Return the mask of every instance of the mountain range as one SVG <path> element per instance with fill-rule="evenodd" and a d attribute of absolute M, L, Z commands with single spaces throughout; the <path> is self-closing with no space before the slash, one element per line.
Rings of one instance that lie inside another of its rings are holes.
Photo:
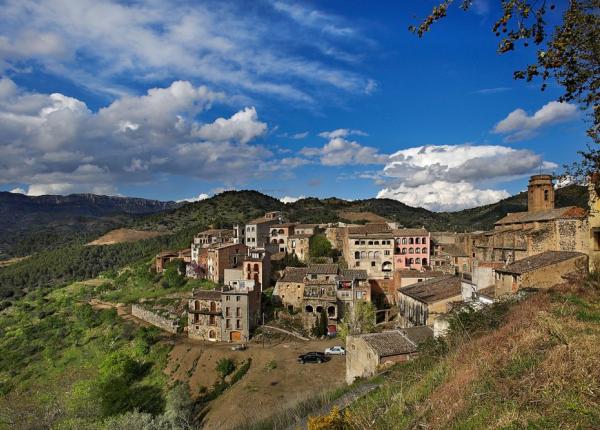
<path fill-rule="evenodd" d="M 493 204 L 455 212 L 434 212 L 421 208 L 414 208 L 392 199 L 371 199 L 348 201 L 336 198 L 305 198 L 292 203 L 283 203 L 277 199 L 256 191 L 243 190 L 225 192 L 208 199 L 191 203 L 164 202 L 139 198 L 78 194 L 63 196 L 50 195 L 33 197 L 14 193 L 0 192 L 0 258 L 21 256 L 74 242 L 89 241 L 112 229 L 122 227 L 170 232 L 176 232 L 193 225 L 210 225 L 216 227 L 224 227 L 260 216 L 266 211 L 280 210 L 284 212 L 289 220 L 307 223 L 320 223 L 340 221 L 364 223 L 373 218 L 373 214 L 398 223 L 406 227 L 424 227 L 430 230 L 467 231 L 485 230 L 493 227 L 494 222 L 508 213 L 527 210 L 527 194 L 523 192 Z M 587 208 L 587 188 L 577 185 L 570 185 L 556 191 L 556 207 L 573 205 Z"/>

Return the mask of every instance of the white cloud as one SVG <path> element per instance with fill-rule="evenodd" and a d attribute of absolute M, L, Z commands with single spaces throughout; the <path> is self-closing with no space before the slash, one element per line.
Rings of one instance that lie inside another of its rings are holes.
<path fill-rule="evenodd" d="M 377 164 L 385 164 L 388 158 L 388 155 L 379 154 L 378 149 L 373 147 L 363 146 L 356 142 L 347 140 L 341 137 L 335 137 L 321 148 L 310 147 L 302 148 L 301 153 L 308 157 L 319 157 L 321 164 L 329 166 L 354 165 Z"/>
<path fill-rule="evenodd" d="M 324 138 L 331 139 L 342 137 L 347 137 L 352 135 L 361 136 L 368 136 L 368 134 L 360 130 L 347 129 L 346 128 L 342 129 L 338 129 L 330 131 L 324 131 L 318 134 L 319 136 Z"/>
<path fill-rule="evenodd" d="M 263 162 L 273 162 L 273 153 L 264 147 L 250 142 L 266 131 L 266 123 L 260 122 L 255 108 L 247 108 L 233 114 L 229 119 L 219 118 L 213 122 L 201 123 L 195 118 L 201 113 L 205 116 L 212 103 L 224 100 L 224 94 L 211 91 L 203 86 L 196 87 L 186 81 L 177 81 L 165 88 L 152 88 L 144 95 L 122 97 L 93 113 L 82 101 L 58 93 L 47 95 L 22 91 L 8 77 L 0 80 L 0 153 L 0 183 L 24 183 L 29 185 L 28 194 L 91 192 L 106 194 L 117 194 L 116 184 L 148 183 L 160 175 L 185 175 L 191 177 L 237 183 L 262 174 L 258 167 Z M 292 158 L 281 165 L 296 166 L 300 163 Z"/>
<path fill-rule="evenodd" d="M 220 141 L 237 140 L 243 143 L 246 143 L 264 134 L 268 128 L 265 123 L 258 121 L 258 117 L 254 107 L 247 107 L 242 111 L 238 112 L 228 119 L 222 118 L 218 118 L 212 123 L 201 126 L 193 135 L 207 140 L 216 141 Z"/>
<path fill-rule="evenodd" d="M 19 187 L 17 187 L 11 190 L 10 189 L 10 193 L 26 194 L 28 192 L 24 189 Z"/>
<path fill-rule="evenodd" d="M 377 194 L 377 198 L 387 198 L 397 200 L 414 207 L 422 207 L 430 210 L 441 211 L 453 211 L 471 207 L 479 206 L 493 203 L 510 196 L 510 194 L 504 190 L 482 189 L 477 189 L 470 183 L 463 181 L 456 183 L 441 181 L 434 181 L 434 182 L 413 187 L 402 184 L 393 188 L 384 188 Z"/>
<path fill-rule="evenodd" d="M 281 198 L 280 197 L 280 201 L 284 203 L 284 204 L 293 203 L 299 200 L 306 198 L 306 196 L 302 195 L 301 196 L 295 197 L 289 196 L 285 196 Z"/>
<path fill-rule="evenodd" d="M 194 197 L 177 200 L 178 203 L 185 202 L 196 202 L 204 200 L 210 198 L 210 197 L 208 194 L 204 193 L 200 193 L 198 196 Z"/>
<path fill-rule="evenodd" d="M 538 129 L 556 123 L 567 121 L 577 116 L 577 106 L 569 103 L 553 101 L 545 105 L 530 117 L 527 112 L 520 108 L 513 111 L 504 119 L 497 123 L 492 131 L 497 134 L 507 134 L 506 141 L 516 141 L 525 139 L 533 136 Z"/>
<path fill-rule="evenodd" d="M 391 155 L 383 170 L 375 180 L 384 187 L 377 196 L 396 199 L 412 206 L 419 206 L 434 210 L 457 210 L 491 203 L 509 196 L 505 190 L 484 189 L 477 185 L 486 182 L 497 183 L 530 175 L 541 167 L 546 171 L 558 167 L 555 163 L 544 161 L 541 156 L 528 150 L 517 150 L 509 147 L 496 145 L 478 145 L 465 144 L 461 145 L 420 146 L 401 150 Z"/>
<path fill-rule="evenodd" d="M 15 70 L 25 61 L 31 61 L 48 72 L 67 77 L 83 86 L 121 96 L 124 91 L 112 82 L 124 76 L 144 82 L 166 80 L 173 76 L 188 80 L 208 82 L 215 86 L 252 94 L 268 95 L 313 104 L 322 91 L 338 91 L 360 94 L 373 86 L 370 79 L 350 68 L 298 54 L 316 49 L 329 58 L 360 58 L 345 49 L 365 39 L 355 27 L 343 24 L 338 16 L 279 2 L 259 8 L 247 8 L 244 1 L 237 4 L 219 2 L 206 5 L 198 2 L 159 1 L 145 0 L 133 2 L 102 0 L 56 0 L 38 1 L 8 0 L 3 3 L 0 18 L 0 70 Z M 273 13 L 284 14 L 291 19 L 274 19 Z M 353 44 L 346 43 L 351 36 Z"/>
<path fill-rule="evenodd" d="M 289 136 L 292 139 L 298 140 L 306 138 L 309 134 L 308 130 L 304 132 L 296 133 Z"/>

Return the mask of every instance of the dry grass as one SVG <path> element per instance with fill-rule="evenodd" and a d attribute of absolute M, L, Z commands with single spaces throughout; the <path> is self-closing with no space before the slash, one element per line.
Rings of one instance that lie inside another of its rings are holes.
<path fill-rule="evenodd" d="M 352 427 L 358 429 L 376 428 L 477 429 L 483 428 L 498 429 L 532 428 L 591 429 L 600 428 L 600 331 L 600 290 L 589 286 L 563 285 L 550 291 L 539 293 L 511 306 L 504 323 L 499 328 L 471 338 L 467 335 L 453 345 L 446 355 L 438 358 L 424 357 L 396 368 L 381 389 L 349 408 L 353 419 Z"/>
<path fill-rule="evenodd" d="M 384 223 L 389 221 L 388 219 L 374 213 L 370 212 L 358 212 L 340 211 L 338 214 L 340 218 L 352 222 L 365 221 L 373 223 Z"/>
<path fill-rule="evenodd" d="M 119 229 L 113 230 L 107 233 L 95 240 L 87 244 L 89 246 L 110 245 L 128 242 L 135 242 L 140 240 L 149 239 L 165 234 L 165 232 L 136 230 L 121 228 Z"/>

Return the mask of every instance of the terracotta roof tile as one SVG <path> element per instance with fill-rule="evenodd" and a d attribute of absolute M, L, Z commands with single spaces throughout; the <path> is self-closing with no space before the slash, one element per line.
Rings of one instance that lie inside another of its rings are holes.
<path fill-rule="evenodd" d="M 579 252 L 559 251 L 547 251 L 517 261 L 505 267 L 495 269 L 496 272 L 503 273 L 515 274 L 519 275 L 574 258 L 585 256 L 585 254 Z"/>
<path fill-rule="evenodd" d="M 398 289 L 400 293 L 425 303 L 433 303 L 442 300 L 448 299 L 452 297 L 461 295 L 461 279 L 452 275 L 447 275 L 439 277 L 431 278 L 415 284 Z"/>

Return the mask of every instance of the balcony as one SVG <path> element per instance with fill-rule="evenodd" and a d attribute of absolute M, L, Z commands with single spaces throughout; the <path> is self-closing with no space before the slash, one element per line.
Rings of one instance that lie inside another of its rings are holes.
<path fill-rule="evenodd" d="M 221 316 L 222 312 L 220 311 L 215 310 L 211 310 L 207 308 L 202 308 L 204 309 L 188 309 L 188 312 L 192 314 L 212 315 L 217 316 Z"/>

